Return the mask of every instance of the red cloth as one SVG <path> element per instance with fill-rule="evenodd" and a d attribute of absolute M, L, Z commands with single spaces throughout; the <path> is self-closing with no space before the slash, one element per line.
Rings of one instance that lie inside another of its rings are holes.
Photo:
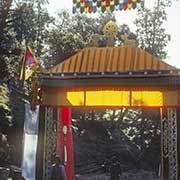
<path fill-rule="evenodd" d="M 72 127 L 71 114 L 71 109 L 69 108 L 59 108 L 59 111 L 60 129 L 58 137 L 59 150 L 59 154 L 61 158 L 65 164 L 65 168 L 66 172 L 67 180 L 73 180 L 74 178 L 74 166 L 73 149 L 73 139 L 72 130 L 71 125 Z M 67 154 L 67 162 L 65 162 L 65 157 Z M 64 129 L 67 129 L 67 132 L 64 131 Z M 65 147 L 67 152 L 66 154 L 65 149 Z"/>
<path fill-rule="evenodd" d="M 25 66 L 29 66 L 35 64 L 36 64 L 36 62 L 33 55 L 29 49 L 26 53 L 25 58 Z"/>

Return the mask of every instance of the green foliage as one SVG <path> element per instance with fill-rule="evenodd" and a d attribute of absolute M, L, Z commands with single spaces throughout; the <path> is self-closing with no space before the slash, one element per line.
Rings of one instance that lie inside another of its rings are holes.
<path fill-rule="evenodd" d="M 98 29 L 98 25 L 95 19 L 88 17 L 85 15 L 79 15 L 71 16 L 68 11 L 63 10 L 59 12 L 57 20 L 47 35 L 47 50 L 46 59 L 48 59 L 47 63 L 46 61 L 46 66 L 51 66 L 60 62 L 69 57 L 79 50 L 87 46 L 87 44 L 91 35 L 97 33 Z"/>
<path fill-rule="evenodd" d="M 24 51 L 25 45 L 30 45 L 32 48 L 37 50 L 35 53 L 39 60 L 42 56 L 43 49 L 46 37 L 46 33 L 51 19 L 44 7 L 46 0 L 33 1 L 29 0 L 23 0 L 15 1 L 12 5 L 12 0 L 0 0 L 0 80 L 7 80 L 14 81 L 13 84 L 19 85 L 19 79 L 19 74 L 22 63 L 22 52 Z M 24 108 L 22 100 L 23 98 L 21 93 L 14 92 L 14 88 L 10 93 L 5 85 L 0 85 L 0 127 L 4 132 L 8 133 L 9 130 L 9 126 L 13 125 L 14 128 L 21 128 L 22 130 L 23 124 L 24 112 Z M 16 88 L 16 91 L 22 91 L 18 89 L 19 86 Z"/>
<path fill-rule="evenodd" d="M 165 29 L 163 26 L 165 21 L 167 20 L 166 7 L 169 7 L 171 4 L 169 0 L 158 0 L 156 5 L 154 6 L 153 10 L 146 8 L 143 9 L 138 11 L 138 16 L 136 19 L 135 23 L 137 27 L 137 32 L 136 30 L 139 47 L 143 48 L 149 52 L 150 53 L 162 59 L 166 58 L 167 54 L 165 47 L 166 47 L 169 40 L 169 34 L 167 34 Z"/>
<path fill-rule="evenodd" d="M 106 23 L 111 20 L 116 21 L 114 15 L 110 13 L 101 14 L 97 17 L 92 18 L 86 15 L 81 14 L 71 15 L 68 11 L 64 10 L 63 10 L 59 12 L 58 17 L 54 24 L 55 25 L 50 28 L 50 30 L 47 35 L 47 40 L 46 45 L 47 43 L 46 55 L 45 59 L 48 59 L 45 63 L 48 67 L 52 66 L 55 64 L 59 63 L 69 57 L 75 53 L 79 50 L 90 45 L 90 41 L 95 38 L 95 41 L 98 41 L 98 46 L 102 47 L 106 46 L 107 42 L 107 37 L 105 37 L 102 31 L 103 28 Z M 116 46 L 120 46 L 122 42 L 121 35 L 126 32 L 130 36 L 131 32 L 127 25 L 122 25 L 122 28 L 119 28 L 119 30 L 118 34 L 116 38 Z"/>
<path fill-rule="evenodd" d="M 73 32 L 67 32 L 56 29 L 58 30 L 55 30 L 54 29 L 49 32 L 47 41 L 48 41 L 49 46 L 48 47 L 48 54 L 49 52 L 47 59 L 49 60 L 46 62 L 46 66 L 51 66 L 57 63 L 58 63 L 74 54 L 76 52 L 84 47 L 84 43 L 83 42 L 82 37 L 72 33 Z"/>
<path fill-rule="evenodd" d="M 12 0 L 0 0 L 0 60 L 1 64 L 0 69 L 0 79 L 9 79 L 13 77 L 19 78 L 20 65 L 22 64 L 21 54 L 25 45 L 30 45 L 33 49 L 33 46 L 36 50 L 36 57 L 41 58 L 42 53 L 47 30 L 48 26 L 51 21 L 51 19 L 44 6 L 47 2 L 43 0 L 35 1 L 17 1 L 12 5 Z"/>
<path fill-rule="evenodd" d="M 6 75 L 8 78 L 9 73 L 8 72 L 8 65 L 9 61 L 8 56 L 12 53 L 13 49 L 14 39 L 15 34 L 13 33 L 12 22 L 11 14 L 12 14 L 10 10 L 12 3 L 12 1 L 6 0 L 0 0 L 0 65 L 1 63 L 0 70 L 0 78 L 4 78 Z"/>
<path fill-rule="evenodd" d="M 12 120 L 11 111 L 9 99 L 9 91 L 7 85 L 3 84 L 1 84 L 0 87 L 0 127 L 7 127 L 12 125 Z"/>
<path fill-rule="evenodd" d="M 17 41 L 21 44 L 28 45 L 36 49 L 36 56 L 40 58 L 41 58 L 42 53 L 45 39 L 46 39 L 46 35 L 48 27 L 52 20 L 47 11 L 43 6 L 46 2 L 41 0 L 33 2 L 34 1 L 20 1 L 20 2 L 16 4 L 13 15 L 15 20 L 13 21 L 13 25 L 16 36 Z"/>
<path fill-rule="evenodd" d="M 12 38 L 13 35 L 11 23 L 11 13 L 10 9 L 12 4 L 12 1 L 6 0 L 0 0 L 0 53 L 5 55 L 10 53 L 11 45 L 12 44 L 14 40 Z"/>
<path fill-rule="evenodd" d="M 35 41 L 36 39 L 36 29 L 34 29 L 35 25 L 35 24 L 34 20 L 36 15 L 32 4 L 24 3 L 22 4 L 17 4 L 16 9 L 14 11 L 13 15 L 15 18 L 15 20 L 13 22 L 14 30 L 16 33 L 16 38 L 20 43 L 24 40 L 26 39 L 26 41 Z"/>

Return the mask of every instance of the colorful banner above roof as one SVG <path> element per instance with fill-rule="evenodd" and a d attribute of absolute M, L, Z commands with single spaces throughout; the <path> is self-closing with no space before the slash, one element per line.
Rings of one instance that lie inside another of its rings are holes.
<path fill-rule="evenodd" d="M 73 0 L 73 13 L 84 13 L 107 12 L 113 12 L 115 10 L 121 10 L 134 9 L 138 7 L 143 7 L 144 5 L 144 0 Z"/>

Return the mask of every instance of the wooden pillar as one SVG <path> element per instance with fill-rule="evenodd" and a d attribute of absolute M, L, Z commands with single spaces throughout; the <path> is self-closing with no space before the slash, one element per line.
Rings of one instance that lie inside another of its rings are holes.
<path fill-rule="evenodd" d="M 74 167 L 73 150 L 73 144 L 72 127 L 71 129 L 72 124 L 71 113 L 71 109 L 69 108 L 59 108 L 59 125 L 58 146 L 58 152 L 65 165 L 67 180 L 73 180 L 74 178 Z"/>

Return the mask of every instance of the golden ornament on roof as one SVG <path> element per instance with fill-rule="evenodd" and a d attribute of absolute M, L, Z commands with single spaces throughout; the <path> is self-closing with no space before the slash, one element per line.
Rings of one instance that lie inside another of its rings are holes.
<path fill-rule="evenodd" d="M 118 27 L 116 23 L 114 21 L 110 20 L 111 21 L 107 22 L 108 23 L 104 26 L 103 31 L 104 34 L 107 38 L 107 46 L 111 47 L 114 46 L 115 42 L 115 36 L 117 35 L 118 31 Z"/>
<path fill-rule="evenodd" d="M 103 29 L 103 33 L 107 36 L 114 37 L 116 36 L 118 31 L 118 27 L 116 23 L 117 22 L 115 22 L 111 20 L 108 22 L 107 23 L 104 27 Z"/>

